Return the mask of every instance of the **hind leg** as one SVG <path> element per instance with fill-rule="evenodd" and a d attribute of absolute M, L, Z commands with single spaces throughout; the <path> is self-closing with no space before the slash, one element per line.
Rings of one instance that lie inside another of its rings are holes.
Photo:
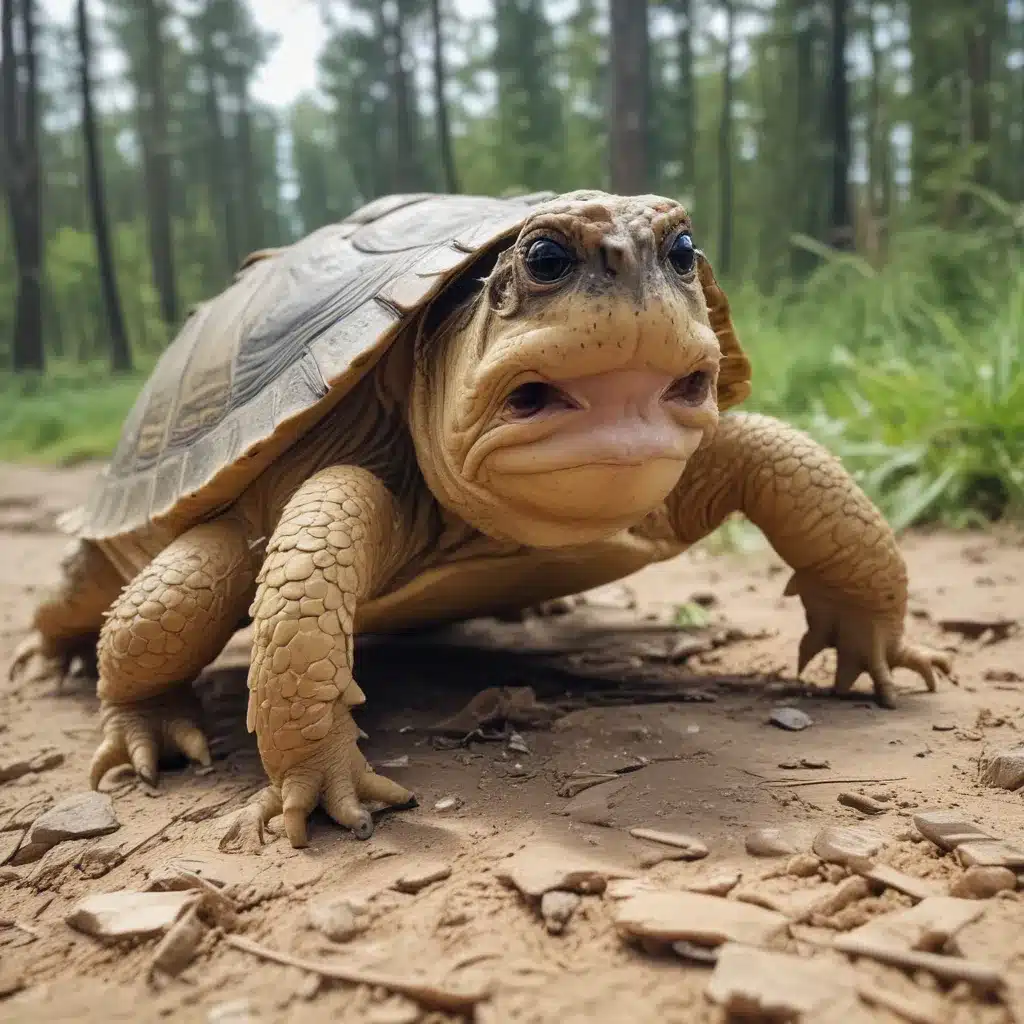
<path fill-rule="evenodd" d="M 88 541 L 75 539 L 69 545 L 60 564 L 61 580 L 36 608 L 32 621 L 32 633 L 18 646 L 9 669 L 10 680 L 17 682 L 29 679 L 55 679 L 59 686 L 66 677 L 72 660 L 77 656 L 83 657 L 95 670 L 96 645 L 106 611 L 116 600 L 124 581 L 100 549 Z"/>
<path fill-rule="evenodd" d="M 211 762 L 206 739 L 198 724 L 198 704 L 190 685 L 197 675 L 218 656 L 244 617 L 254 587 L 255 571 L 243 523 L 228 517 L 194 527 L 170 544 L 122 590 L 102 628 L 98 645 L 99 689 L 104 737 L 90 768 L 90 783 L 95 789 L 108 769 L 128 762 L 146 782 L 155 782 L 160 752 L 174 749 L 207 766 Z"/>

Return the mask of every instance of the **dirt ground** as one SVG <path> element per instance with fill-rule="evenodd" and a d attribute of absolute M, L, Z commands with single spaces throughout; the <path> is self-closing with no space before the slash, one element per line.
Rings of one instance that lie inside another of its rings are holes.
<path fill-rule="evenodd" d="M 877 917 L 904 912 L 916 899 L 880 884 L 850 883 L 850 870 L 804 857 L 751 857 L 745 847 L 752 832 L 770 826 L 797 853 L 807 854 L 820 830 L 839 823 L 871 828 L 885 840 L 878 858 L 945 895 L 965 874 L 957 859 L 918 834 L 913 815 L 934 808 L 953 809 L 991 835 L 1024 844 L 1024 792 L 995 788 L 981 773 L 994 755 L 1018 744 L 1024 721 L 1024 548 L 1018 535 L 936 533 L 909 536 L 904 545 L 912 576 L 912 636 L 955 652 L 955 677 L 930 695 L 917 677 L 898 671 L 899 708 L 881 711 L 864 698 L 841 700 L 795 682 L 795 658 L 804 621 L 798 601 L 780 597 L 787 576 L 770 549 L 740 556 L 697 551 L 629 579 L 640 611 L 619 612 L 597 605 L 592 617 L 638 621 L 697 597 L 713 620 L 666 651 L 664 632 L 645 644 L 630 632 L 588 656 L 548 663 L 523 651 L 537 628 L 521 622 L 490 630 L 510 642 L 508 651 L 445 649 L 423 641 L 363 645 L 357 662 L 368 703 L 359 716 L 369 760 L 418 795 L 419 807 L 378 816 L 374 837 L 361 843 L 319 814 L 312 821 L 310 847 L 293 851 L 276 819 L 259 853 L 219 850 L 226 825 L 264 780 L 253 737 L 245 733 L 246 651 L 244 631 L 198 683 L 214 744 L 214 768 L 168 767 L 152 790 L 125 772 L 105 779 L 120 827 L 109 835 L 60 842 L 38 859 L 18 863 L 27 828 L 50 805 L 87 790 L 87 767 L 100 732 L 91 682 L 9 684 L 5 672 L 38 590 L 53 581 L 62 547 L 53 516 L 83 495 L 96 467 L 50 471 L 0 465 L 0 780 L 0 842 L 0 980 L 0 1020 L 360 1021 L 375 1024 L 473 1019 L 483 1022 L 721 1021 L 727 1012 L 709 996 L 713 967 L 652 941 L 629 941 L 621 925 L 630 885 L 675 895 L 693 887 L 732 892 L 713 905 L 771 907 L 789 920 L 771 946 L 804 959 L 786 959 L 764 984 L 782 988 L 776 1020 L 1024 1022 L 1024 892 L 1005 891 L 980 901 L 974 920 L 914 944 L 1002 973 L 997 991 L 829 951 L 830 941 Z M 147 889 L 176 862 L 223 886 L 228 899 L 205 898 L 194 957 L 178 975 L 147 975 L 160 936 L 103 942 L 66 922 L 80 900 L 91 894 Z M 582 898 L 561 934 L 548 932 L 538 906 L 501 877 L 523 858 L 542 854 L 556 874 L 583 858 L 637 879 Z M 544 728 L 521 721 L 435 729 L 487 687 L 530 685 L 555 720 Z M 850 976 L 863 994 L 854 1007 L 803 999 L 806 958 L 822 961 L 830 979 Z M 396 981 L 425 979 L 466 993 L 482 985 L 466 1015 L 426 1007 L 417 993 L 395 993 Z M 636 826 L 683 834 L 707 845 L 704 859 L 652 861 L 674 849 L 629 834 Z M 364 973 L 359 985 L 265 959 L 234 941 Z M 806 711 L 814 724 L 792 732 L 768 723 L 772 710 L 783 704 Z M 825 653 L 806 672 L 806 682 L 825 684 L 833 663 Z M 841 793 L 874 797 L 873 815 L 838 800 Z M 32 771 L 9 770 L 32 757 Z"/>

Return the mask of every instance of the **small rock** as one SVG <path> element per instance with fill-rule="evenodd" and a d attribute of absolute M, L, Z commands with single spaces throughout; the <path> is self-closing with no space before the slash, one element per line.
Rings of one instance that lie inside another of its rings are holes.
<path fill-rule="evenodd" d="M 1015 628 L 1017 624 L 1016 620 L 1003 617 L 985 619 L 981 618 L 945 618 L 938 621 L 939 627 L 945 631 L 954 632 L 968 639 L 980 639 L 990 634 L 988 642 L 993 643 L 1005 639 Z"/>
<path fill-rule="evenodd" d="M 988 899 L 1003 891 L 1014 891 L 1017 885 L 1017 878 L 1014 872 L 1007 867 L 975 865 L 970 867 L 954 882 L 949 891 L 951 896 L 968 899 Z"/>
<path fill-rule="evenodd" d="M 717 962 L 720 947 L 714 947 L 702 946 L 687 940 L 679 940 L 671 944 L 672 950 L 683 959 L 704 964 L 713 964 Z"/>
<path fill-rule="evenodd" d="M 120 828 L 120 823 L 116 817 L 110 795 L 95 791 L 88 791 L 67 798 L 57 803 L 33 822 L 30 832 L 30 842 L 52 846 L 67 840 L 90 838 L 109 834 Z"/>
<path fill-rule="evenodd" d="M 869 815 L 875 815 L 883 813 L 890 809 L 888 805 L 867 795 L 853 792 L 842 792 L 836 797 L 839 803 Z"/>
<path fill-rule="evenodd" d="M 153 935 L 164 931 L 172 925 L 188 906 L 197 900 L 195 892 L 148 892 L 125 890 L 86 897 L 78 903 L 66 917 L 67 924 L 79 931 L 102 939 L 120 939 Z"/>
<path fill-rule="evenodd" d="M 204 854 L 179 856 L 153 868 L 148 874 L 148 888 L 155 890 L 181 890 L 193 887 L 188 879 L 188 875 L 195 875 L 220 888 L 244 885 L 254 880 L 265 868 L 258 856 L 236 854 L 222 857 Z"/>
<path fill-rule="evenodd" d="M 530 749 L 525 740 L 520 733 L 513 731 L 510 736 L 508 742 L 508 747 L 511 751 L 522 754 L 530 754 Z"/>
<path fill-rule="evenodd" d="M 416 894 L 431 885 L 449 878 L 452 873 L 452 867 L 448 862 L 434 861 L 409 869 L 391 887 L 400 892 L 408 894 Z"/>
<path fill-rule="evenodd" d="M 607 827 L 611 825 L 615 806 L 611 801 L 631 785 L 628 779 L 615 779 L 586 789 L 570 799 L 559 812 L 580 823 Z"/>
<path fill-rule="evenodd" d="M 791 707 L 774 708 L 769 717 L 769 722 L 787 731 L 801 731 L 813 725 L 813 720 L 806 713 L 799 709 Z"/>
<path fill-rule="evenodd" d="M 334 942 L 345 942 L 357 935 L 363 930 L 363 926 L 358 922 L 351 903 L 345 899 L 322 900 L 315 897 L 308 904 L 307 919 L 310 926 Z"/>
<path fill-rule="evenodd" d="M 612 909 L 615 926 L 623 936 L 651 939 L 668 944 L 684 939 L 705 946 L 717 946 L 729 940 L 756 946 L 767 944 L 784 932 L 788 922 L 784 915 L 751 904 L 692 892 L 668 890 L 642 891 L 615 904 Z"/>
<path fill-rule="evenodd" d="M 987 786 L 1014 791 L 1024 786 L 1024 745 L 1019 745 L 995 753 L 983 759 L 982 763 L 981 782 Z"/>
<path fill-rule="evenodd" d="M 498 879 L 513 886 L 528 898 L 539 899 L 548 891 L 561 890 L 590 894 L 601 894 L 611 878 L 635 878 L 633 871 L 602 863 L 552 843 L 541 842 L 531 845 L 504 861 L 494 872 Z"/>
<path fill-rule="evenodd" d="M 374 763 L 375 769 L 380 770 L 400 769 L 409 767 L 410 762 L 408 754 L 404 754 L 398 757 Z"/>
<path fill-rule="evenodd" d="M 933 730 L 939 732 L 950 732 L 956 730 L 956 722 L 952 720 L 944 720 L 942 721 L 933 722 L 932 727 Z"/>
<path fill-rule="evenodd" d="M 687 891 L 699 894 L 722 897 L 730 893 L 740 882 L 742 878 L 742 872 L 737 868 L 723 867 L 712 868 L 707 873 L 692 879 L 681 881 L 680 886 Z"/>
<path fill-rule="evenodd" d="M 886 864 L 861 863 L 855 861 L 850 864 L 864 878 L 877 884 L 903 893 L 918 901 L 934 896 L 943 894 L 934 881 L 910 875 Z"/>
<path fill-rule="evenodd" d="M 759 950 L 729 942 L 720 949 L 716 966 L 707 988 L 707 998 L 725 1009 L 730 1018 L 763 1021 L 826 1021 L 830 1023 L 868 1024 L 874 1018 L 861 1004 L 852 972 L 848 967 L 829 961 L 804 958 L 793 955 Z"/>
<path fill-rule="evenodd" d="M 396 995 L 381 1003 L 372 1006 L 366 1010 L 365 1019 L 366 1024 L 414 1024 L 421 1019 L 420 1007 L 406 997 Z"/>
<path fill-rule="evenodd" d="M 150 971 L 157 971 L 172 977 L 179 975 L 193 960 L 206 933 L 206 929 L 198 915 L 198 900 L 171 926 L 159 943 L 153 954 L 150 964 Z"/>
<path fill-rule="evenodd" d="M 778 828 L 766 827 L 755 830 L 745 837 L 745 851 L 752 856 L 767 858 L 789 856 L 795 853 L 795 849 Z"/>
<path fill-rule="evenodd" d="M 40 773 L 60 766 L 65 760 L 64 754 L 58 751 L 48 750 L 41 752 L 31 759 L 29 763 L 29 771 L 33 773 Z"/>
<path fill-rule="evenodd" d="M 813 877 L 818 874 L 821 863 L 819 858 L 811 854 L 797 854 L 786 863 L 786 873 L 792 877 L 805 878 Z"/>
<path fill-rule="evenodd" d="M 253 1013 L 251 1002 L 246 997 L 216 1004 L 209 1009 L 207 1016 L 208 1024 L 255 1024 L 257 1018 Z"/>
<path fill-rule="evenodd" d="M 991 840 L 995 838 L 981 829 L 977 824 L 964 818 L 963 813 L 955 810 L 931 810 L 914 815 L 913 820 L 915 826 L 923 836 L 942 849 L 949 851 L 955 849 L 964 842 L 982 840 Z"/>
<path fill-rule="evenodd" d="M 1024 870 L 1024 849 L 1011 843 L 1000 840 L 989 839 L 963 842 L 956 847 L 957 858 L 964 867 L 981 866 L 1002 866 L 1016 871 Z"/>
<path fill-rule="evenodd" d="M 851 859 L 874 857 L 884 846 L 884 837 L 870 829 L 853 826 L 829 826 L 817 834 L 812 845 L 813 852 L 824 861 L 841 865 L 848 864 Z"/>
<path fill-rule="evenodd" d="M 921 951 L 938 951 L 961 929 L 979 917 L 985 906 L 976 900 L 955 898 L 950 896 L 931 896 L 912 907 L 878 916 L 848 933 L 859 940 L 885 946 Z"/>
<path fill-rule="evenodd" d="M 547 930 L 551 934 L 560 934 L 581 902 L 581 897 L 575 893 L 552 890 L 542 895 L 540 908 Z"/>
<path fill-rule="evenodd" d="M 685 834 L 664 831 L 640 827 L 629 829 L 629 834 L 635 838 L 649 841 L 672 847 L 681 852 L 681 859 L 696 860 L 706 857 L 709 851 L 707 846 L 701 840 Z"/>
<path fill-rule="evenodd" d="M 458 797 L 452 795 L 448 795 L 437 800 L 432 808 L 436 811 L 443 812 L 456 809 L 461 805 Z"/>

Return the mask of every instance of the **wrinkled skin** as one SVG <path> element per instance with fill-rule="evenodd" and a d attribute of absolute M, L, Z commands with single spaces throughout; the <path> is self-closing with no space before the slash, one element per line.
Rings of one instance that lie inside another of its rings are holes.
<path fill-rule="evenodd" d="M 904 640 L 908 578 L 891 529 L 835 458 L 795 429 L 766 417 L 719 412 L 748 393 L 723 296 L 693 242 L 686 212 L 668 199 L 576 193 L 539 206 L 467 300 L 429 310 L 434 327 L 396 345 L 330 419 L 261 476 L 227 512 L 182 534 L 125 586 L 85 584 L 85 554 L 75 561 L 15 663 L 18 670 L 35 652 L 56 658 L 95 621 L 104 737 L 91 768 L 93 786 L 117 764 L 129 763 L 145 778 L 155 782 L 160 752 L 173 748 L 206 765 L 211 758 L 187 686 L 217 654 L 247 611 L 255 624 L 248 714 L 271 785 L 224 837 L 227 848 L 258 846 L 268 817 L 281 813 L 292 845 L 307 843 L 307 817 L 317 804 L 363 839 L 373 831 L 366 802 L 407 806 L 413 794 L 371 770 L 357 747 L 359 732 L 349 710 L 366 700 L 354 676 L 352 635 L 358 631 L 508 611 L 589 588 L 683 551 L 737 511 L 752 519 L 795 572 L 786 591 L 801 597 L 809 626 L 799 650 L 799 669 L 827 646 L 839 652 L 835 689 L 843 693 L 867 672 L 880 704 L 893 704 L 892 669 L 911 668 L 933 689 L 948 660 Z"/>

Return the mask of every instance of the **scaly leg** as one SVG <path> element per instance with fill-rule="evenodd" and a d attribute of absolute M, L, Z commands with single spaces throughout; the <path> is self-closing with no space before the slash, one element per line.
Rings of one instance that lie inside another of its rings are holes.
<path fill-rule="evenodd" d="M 142 779 L 154 783 L 160 751 L 174 748 L 205 765 L 211 764 L 206 738 L 198 726 L 198 704 L 189 686 L 202 669 L 218 656 L 242 620 L 252 593 L 256 569 L 242 522 L 225 518 L 191 528 L 171 543 L 125 587 L 102 628 L 98 647 L 99 683 L 104 738 L 94 756 L 90 771 L 91 784 L 95 789 L 108 769 L 130 762 Z"/>
<path fill-rule="evenodd" d="M 798 673 L 822 650 L 834 646 L 838 657 L 834 688 L 837 693 L 847 693 L 864 671 L 872 678 L 877 703 L 892 707 L 894 695 L 891 670 L 901 666 L 922 675 L 930 692 L 936 689 L 935 669 L 950 672 L 949 656 L 906 642 L 903 635 L 907 601 L 907 572 L 894 535 L 884 518 L 835 457 L 797 429 L 764 415 L 730 414 L 722 418 L 715 439 L 693 457 L 668 504 L 678 537 L 690 545 L 710 533 L 732 512 L 741 512 L 764 532 L 774 549 L 795 570 L 784 593 L 800 595 L 809 627 L 799 646 Z"/>
<path fill-rule="evenodd" d="M 76 539 L 69 544 L 60 565 L 61 581 L 38 605 L 32 618 L 32 631 L 16 650 L 9 671 L 10 680 L 53 678 L 60 685 L 66 677 L 72 660 L 79 655 L 95 669 L 96 645 L 105 614 L 118 595 L 124 582 L 102 551 L 89 541 Z"/>
<path fill-rule="evenodd" d="M 304 482 L 288 502 L 268 546 L 251 611 L 254 624 L 253 654 L 249 677 L 250 696 L 247 726 L 257 734 L 259 750 L 272 786 L 254 807 L 260 825 L 282 809 L 287 836 L 295 848 L 306 844 L 306 818 L 319 802 L 337 823 L 351 828 L 358 838 L 369 838 L 373 822 L 360 800 L 378 800 L 390 805 L 409 804 L 411 793 L 371 769 L 356 745 L 360 733 L 348 709 L 366 700 L 353 676 L 353 628 L 357 601 L 373 596 L 387 580 L 399 557 L 405 531 L 396 501 L 378 479 L 363 469 L 339 466 L 327 468 Z"/>

